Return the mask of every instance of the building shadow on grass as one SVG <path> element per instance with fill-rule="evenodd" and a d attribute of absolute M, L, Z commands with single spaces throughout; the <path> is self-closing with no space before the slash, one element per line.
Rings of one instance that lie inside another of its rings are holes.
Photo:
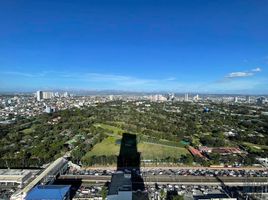
<path fill-rule="evenodd" d="M 138 199 L 142 200 L 145 199 L 149 199 L 148 194 L 145 189 L 145 184 L 140 172 L 141 155 L 137 148 L 137 138 L 135 134 L 124 133 L 122 137 L 119 155 L 117 159 L 117 172 L 113 174 L 110 185 L 109 186 L 108 199 L 121 199 L 120 195 L 129 194 L 123 198 L 127 199 Z"/>

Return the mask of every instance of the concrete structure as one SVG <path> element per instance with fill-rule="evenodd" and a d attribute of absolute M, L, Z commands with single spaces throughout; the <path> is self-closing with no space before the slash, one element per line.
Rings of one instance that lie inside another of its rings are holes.
<path fill-rule="evenodd" d="M 43 98 L 46 99 L 50 99 L 54 97 L 54 93 L 52 92 L 43 92 Z"/>
<path fill-rule="evenodd" d="M 214 147 L 200 146 L 199 149 L 200 152 L 209 154 L 210 153 L 216 153 L 222 155 L 237 154 L 241 154 L 246 153 L 242 151 L 237 147 Z"/>
<path fill-rule="evenodd" d="M 0 169 L 0 185 L 7 185 L 5 186 L 12 185 L 17 185 L 21 188 L 28 182 L 32 175 L 32 172 L 29 170 L 11 169 Z"/>
<path fill-rule="evenodd" d="M 250 96 L 246 96 L 246 103 L 251 103 L 251 97 Z"/>
<path fill-rule="evenodd" d="M 189 98 L 188 93 L 186 93 L 184 99 L 185 101 L 189 101 Z"/>
<path fill-rule="evenodd" d="M 237 103 L 238 101 L 238 97 L 234 97 L 234 102 Z"/>
<path fill-rule="evenodd" d="M 121 171 L 118 171 L 112 175 L 111 184 L 109 188 L 107 199 L 110 200 L 131 200 L 132 198 L 132 189 L 131 174 L 128 174 Z"/>
<path fill-rule="evenodd" d="M 266 98 L 264 97 L 259 97 L 258 99 L 257 97 L 256 103 L 259 105 L 261 105 L 265 104 L 266 100 Z"/>
<path fill-rule="evenodd" d="M 156 94 L 158 95 L 153 95 L 149 96 L 149 100 L 155 102 L 162 102 L 167 101 L 167 97 L 164 96 L 160 94 Z"/>
<path fill-rule="evenodd" d="M 68 161 L 65 159 L 61 157 L 60 157 L 50 165 L 39 175 L 31 182 L 25 187 L 24 188 L 13 195 L 12 195 L 11 199 L 14 200 L 24 200 L 25 198 L 32 189 L 33 188 L 37 185 L 40 184 L 50 184 L 54 182 L 56 178 L 57 175 L 61 174 L 67 170 L 68 165 Z"/>
<path fill-rule="evenodd" d="M 64 92 L 63 97 L 68 98 L 70 96 L 68 92 Z"/>
<path fill-rule="evenodd" d="M 37 101 L 41 101 L 43 98 L 43 92 L 41 91 L 37 91 L 36 94 Z"/>
<path fill-rule="evenodd" d="M 196 200 L 237 200 L 237 198 L 232 198 L 227 194 L 220 190 L 218 190 L 214 189 L 214 190 L 208 192 L 206 191 L 203 192 L 198 190 L 194 190 L 193 193 L 193 199 Z"/>
<path fill-rule="evenodd" d="M 264 167 L 268 167 L 268 158 L 256 158 Z"/>
<path fill-rule="evenodd" d="M 195 101 L 199 101 L 199 95 L 197 93 L 197 95 L 193 97 L 194 102 Z"/>
<path fill-rule="evenodd" d="M 67 185 L 38 185 L 32 189 L 26 197 L 26 200 L 65 200 L 69 200 L 70 198 L 70 190 L 71 186 Z"/>
<path fill-rule="evenodd" d="M 55 112 L 55 108 L 48 106 L 46 106 L 45 110 L 43 111 L 47 113 L 51 113 Z"/>

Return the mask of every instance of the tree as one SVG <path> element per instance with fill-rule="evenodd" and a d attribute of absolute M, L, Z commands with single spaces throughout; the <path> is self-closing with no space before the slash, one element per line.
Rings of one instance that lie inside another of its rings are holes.
<path fill-rule="evenodd" d="M 101 190 L 101 195 L 103 200 L 105 200 L 107 196 L 108 192 L 107 187 L 105 186 L 103 186 Z"/>
<path fill-rule="evenodd" d="M 160 192 L 160 196 L 161 200 L 165 199 L 166 197 L 166 193 L 163 188 L 162 190 L 161 188 Z"/>
<path fill-rule="evenodd" d="M 193 159 L 192 155 L 188 154 L 186 155 L 182 155 L 180 160 L 181 160 L 182 163 L 187 164 L 192 164 L 193 160 Z"/>
<path fill-rule="evenodd" d="M 172 200 L 184 200 L 184 197 L 180 195 L 176 195 L 178 196 L 173 196 Z"/>

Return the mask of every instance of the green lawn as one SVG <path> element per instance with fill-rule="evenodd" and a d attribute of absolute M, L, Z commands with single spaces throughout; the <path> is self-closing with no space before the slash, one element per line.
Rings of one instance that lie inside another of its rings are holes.
<path fill-rule="evenodd" d="M 88 152 L 85 156 L 86 157 L 90 157 L 94 155 L 96 156 L 105 155 L 118 155 L 119 153 L 120 145 L 116 144 L 116 142 L 117 138 L 111 136 L 106 138 L 105 138 L 102 142 L 95 145 L 92 150 Z"/>
<path fill-rule="evenodd" d="M 149 160 L 166 158 L 169 157 L 174 158 L 178 158 L 182 155 L 188 154 L 188 152 L 185 148 L 179 147 L 174 147 L 164 146 L 157 144 L 153 144 L 139 143 L 138 146 L 138 151 L 141 152 L 142 159 Z"/>
<path fill-rule="evenodd" d="M 256 152 L 254 153 L 263 152 L 264 150 L 268 150 L 268 146 L 263 145 L 259 145 L 247 142 L 243 142 L 242 144 L 248 148 L 250 152 L 251 151 L 252 153 Z"/>
<path fill-rule="evenodd" d="M 29 134 L 33 132 L 35 130 L 32 128 L 28 128 L 21 131 L 25 134 Z"/>
<path fill-rule="evenodd" d="M 101 123 L 94 124 L 95 127 L 99 127 L 106 130 L 110 131 L 116 134 L 122 135 L 122 133 L 126 132 L 120 128 L 113 126 Z"/>
<path fill-rule="evenodd" d="M 179 147 L 171 147 L 157 144 L 153 144 L 139 143 L 138 146 L 138 151 L 142 153 L 141 154 L 142 159 L 150 160 L 156 159 L 160 159 L 170 157 L 174 158 L 178 158 L 182 155 L 188 154 L 188 152 L 185 148 Z M 94 155 L 96 156 L 105 155 L 118 155 L 119 153 L 120 145 L 116 143 L 117 138 L 112 136 L 108 136 L 110 137 L 105 138 L 102 142 L 95 145 L 92 150 L 85 155 L 85 157 L 90 157 Z"/>

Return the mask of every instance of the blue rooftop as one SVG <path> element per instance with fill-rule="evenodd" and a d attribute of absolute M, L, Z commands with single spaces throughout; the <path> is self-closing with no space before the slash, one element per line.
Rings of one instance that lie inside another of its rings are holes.
<path fill-rule="evenodd" d="M 68 192 L 69 193 L 71 186 L 69 185 L 38 185 L 32 189 L 26 197 L 26 200 L 64 200 L 67 196 L 67 200 L 69 196 Z"/>

